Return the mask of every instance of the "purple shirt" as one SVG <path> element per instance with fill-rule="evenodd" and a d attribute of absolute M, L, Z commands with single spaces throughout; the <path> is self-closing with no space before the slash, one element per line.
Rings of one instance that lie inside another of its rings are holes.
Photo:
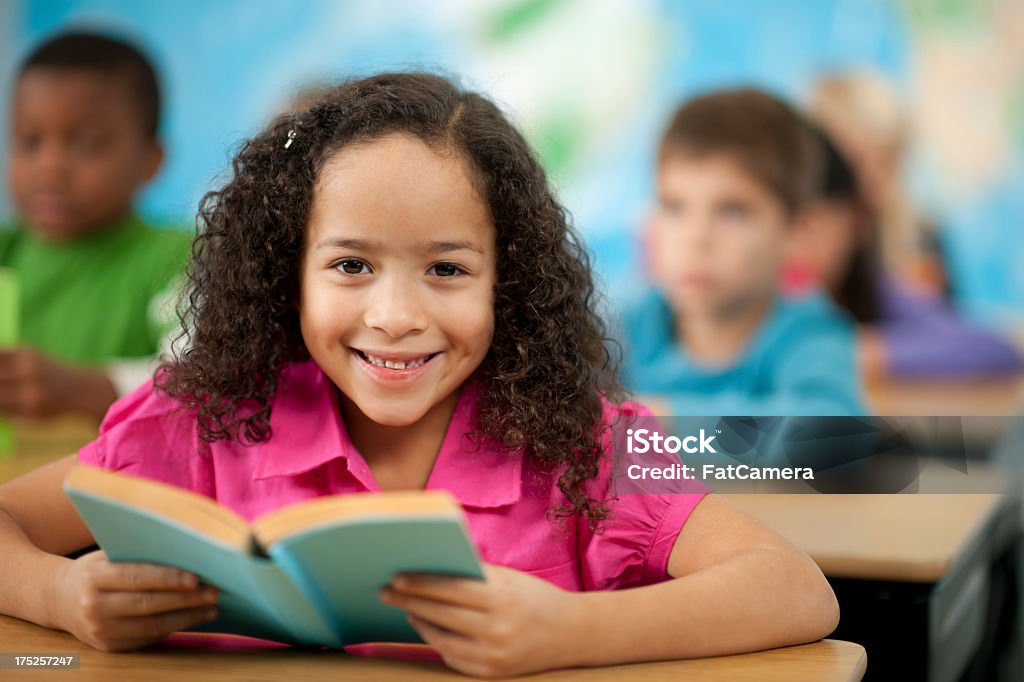
<path fill-rule="evenodd" d="M 286 505 L 326 495 L 380 491 L 370 469 L 349 438 L 339 409 L 335 387 L 312 360 L 290 366 L 283 373 L 271 415 L 272 438 L 254 445 L 241 445 L 236 440 L 207 443 L 198 438 L 195 414 L 147 383 L 119 400 L 109 410 L 96 440 L 79 450 L 79 462 L 160 481 L 210 497 L 250 521 Z M 585 520 L 569 520 L 562 524 L 548 520 L 547 511 L 566 502 L 557 485 L 558 476 L 519 451 L 508 453 L 482 442 L 475 450 L 464 437 L 475 423 L 480 386 L 469 382 L 463 388 L 426 488 L 449 490 L 463 506 L 470 530 L 483 561 L 524 571 L 568 590 L 599 590 L 632 587 L 667 580 L 667 562 L 679 531 L 704 493 L 652 494 L 623 494 L 607 500 L 611 513 L 599 533 L 592 532 Z M 636 403 L 604 403 L 605 424 L 619 416 L 650 416 L 648 408 Z M 587 483 L 590 494 L 603 497 L 611 476 L 610 457 L 604 457 L 598 475 Z M 611 450 L 610 437 L 604 440 L 606 455 Z"/>
<path fill-rule="evenodd" d="M 896 377 L 957 378 L 1015 373 L 1024 366 L 1020 353 L 1011 343 L 994 332 L 964 320 L 949 303 L 938 297 L 912 292 L 892 278 L 883 278 L 879 285 L 880 317 L 877 328 L 884 342 L 888 371 Z"/>

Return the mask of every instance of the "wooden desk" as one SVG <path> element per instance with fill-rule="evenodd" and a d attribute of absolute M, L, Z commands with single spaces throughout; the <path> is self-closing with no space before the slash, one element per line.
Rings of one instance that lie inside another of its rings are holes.
<path fill-rule="evenodd" d="M 865 391 L 871 414 L 902 416 L 1007 416 L 1019 414 L 1024 408 L 1024 373 L 1009 376 L 961 381 L 915 380 L 899 380 L 891 378 L 873 378 L 865 381 Z"/>
<path fill-rule="evenodd" d="M 321 680 L 358 679 L 389 680 L 427 679 L 432 680 L 462 680 L 469 679 L 438 664 L 353 657 L 335 652 L 310 651 L 264 644 L 258 640 L 193 633 L 176 634 L 172 644 L 159 644 L 139 652 L 110 654 L 91 649 L 66 633 L 49 630 L 15 619 L 0 615 L 0 649 L 6 653 L 79 653 L 81 658 L 79 670 L 48 671 L 53 678 L 106 681 L 112 679 L 181 680 L 185 675 L 190 682 L 230 679 L 261 680 Z M 861 646 L 844 641 L 825 640 L 811 644 L 743 655 L 714 658 L 568 670 L 515 679 L 539 682 L 567 682 L 637 680 L 648 681 L 690 679 L 732 681 L 785 682 L 854 682 L 861 679 L 866 667 L 866 653 Z M 17 671 L 6 669 L 1 672 L 4 679 L 40 679 L 40 670 Z"/>
<path fill-rule="evenodd" d="M 829 577 L 925 583 L 940 581 L 972 546 L 972 542 L 990 523 L 1003 501 L 1003 496 L 990 494 L 956 495 L 949 494 L 901 495 L 803 495 L 747 494 L 728 497 L 806 551 Z"/>
<path fill-rule="evenodd" d="M 91 420 L 82 417 L 67 416 L 43 420 L 12 420 L 15 434 L 15 452 L 0 457 L 0 484 L 67 455 L 75 453 L 82 446 L 95 439 L 98 431 L 98 425 Z"/>
<path fill-rule="evenodd" d="M 953 681 L 973 666 L 985 670 L 991 659 L 978 655 L 982 648 L 1007 633 L 985 631 L 1000 616 L 1012 621 L 1014 613 L 989 612 L 989 596 L 1002 590 L 1016 594 L 1017 557 L 1020 550 L 1021 524 L 1020 504 L 1018 495 L 978 494 L 860 495 L 761 495 L 729 495 L 732 500 L 803 548 L 818 563 L 834 588 L 841 607 L 841 623 L 834 636 L 864 644 L 873 663 L 866 679 Z"/>

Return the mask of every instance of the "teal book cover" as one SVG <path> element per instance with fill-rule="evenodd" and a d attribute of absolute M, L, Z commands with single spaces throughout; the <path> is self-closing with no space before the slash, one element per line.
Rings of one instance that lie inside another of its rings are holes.
<path fill-rule="evenodd" d="M 200 495 L 153 481 L 87 466 L 77 466 L 65 478 L 64 488 L 96 541 L 112 562 L 140 561 L 172 566 L 195 573 L 202 583 L 218 588 L 220 617 L 196 630 L 246 635 L 301 645 L 336 647 L 367 642 L 420 642 L 401 610 L 380 603 L 378 591 L 400 572 L 426 572 L 482 579 L 482 568 L 458 503 L 444 491 L 401 492 L 331 496 L 299 503 L 267 514 L 250 525 L 233 512 Z"/>

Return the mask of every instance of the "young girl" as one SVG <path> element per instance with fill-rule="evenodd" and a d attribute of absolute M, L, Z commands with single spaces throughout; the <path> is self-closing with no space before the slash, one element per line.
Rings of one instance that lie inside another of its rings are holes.
<path fill-rule="evenodd" d="M 75 460 L 171 483 L 209 496 L 250 519 L 289 503 L 328 494 L 444 487 L 460 500 L 487 571 L 483 581 L 424 575 L 399 575 L 380 594 L 384 602 L 405 610 L 416 631 L 454 668 L 473 675 L 509 675 L 558 667 L 725 654 L 810 641 L 828 634 L 838 622 L 836 599 L 814 562 L 783 539 L 718 496 L 697 494 L 612 494 L 608 425 L 621 416 L 650 415 L 640 404 L 624 403 L 607 354 L 587 257 L 526 143 L 491 102 L 430 74 L 389 74 L 348 82 L 302 113 L 283 117 L 240 149 L 231 180 L 202 203 L 187 308 L 188 350 L 109 411 L 98 440 L 68 458 L 0 487 L 0 611 L 71 633 L 92 646 L 111 651 L 137 648 L 214 617 L 216 595 L 191 575 L 159 565 L 109 563 L 100 551 L 72 560 L 62 557 L 93 542 L 59 485 Z"/>
<path fill-rule="evenodd" d="M 859 341 L 862 370 L 869 376 L 882 375 L 907 378 L 960 379 L 1013 373 L 1021 370 L 1024 360 L 1012 343 L 997 332 L 964 319 L 950 303 L 938 294 L 907 285 L 906 279 L 893 275 L 882 266 L 878 245 L 878 216 L 865 196 L 854 169 L 823 129 L 814 129 L 826 154 L 820 195 L 809 207 L 800 226 L 799 245 L 789 266 L 795 289 L 811 283 L 823 286 L 836 302 L 852 314 L 860 324 Z"/>

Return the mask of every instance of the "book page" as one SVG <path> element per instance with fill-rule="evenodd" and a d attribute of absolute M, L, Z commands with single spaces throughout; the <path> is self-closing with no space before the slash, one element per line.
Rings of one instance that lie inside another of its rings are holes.
<path fill-rule="evenodd" d="M 108 471 L 92 466 L 78 465 L 69 472 L 64 481 L 65 490 L 70 489 L 115 501 L 128 508 L 133 508 L 175 521 L 213 539 L 245 553 L 252 553 L 252 538 L 250 530 L 244 519 L 229 509 L 208 498 L 190 491 L 147 479 L 117 472 Z"/>
<path fill-rule="evenodd" d="M 303 532 L 319 525 L 352 523 L 371 518 L 395 518 L 450 517 L 457 520 L 462 518 L 461 507 L 450 494 L 444 491 L 404 491 L 377 493 L 358 493 L 325 497 L 297 503 L 265 514 L 252 524 L 253 535 L 264 548 L 296 532 Z"/>

